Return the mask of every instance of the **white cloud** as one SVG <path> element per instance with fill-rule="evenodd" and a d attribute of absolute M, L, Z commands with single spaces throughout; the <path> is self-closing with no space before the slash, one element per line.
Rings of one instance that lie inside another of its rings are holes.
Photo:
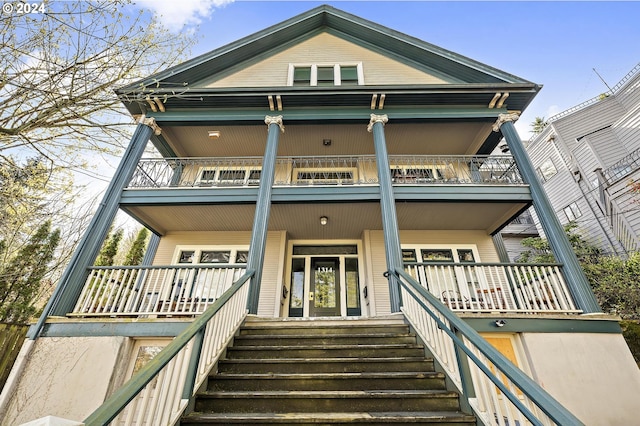
<path fill-rule="evenodd" d="M 176 32 L 182 30 L 184 26 L 198 25 L 205 19 L 209 18 L 213 12 L 215 8 L 233 2 L 233 0 L 136 0 L 135 3 L 140 6 L 150 9 L 170 31 Z"/>

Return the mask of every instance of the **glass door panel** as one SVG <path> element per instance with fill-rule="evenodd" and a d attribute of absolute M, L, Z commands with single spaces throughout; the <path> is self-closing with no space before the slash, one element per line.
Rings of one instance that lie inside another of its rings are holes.
<path fill-rule="evenodd" d="M 346 296 L 347 300 L 347 316 L 357 316 L 361 315 L 360 295 L 358 271 L 358 263 L 356 258 L 346 258 L 345 261 Z"/>
<path fill-rule="evenodd" d="M 305 259 L 301 258 L 294 258 L 292 261 L 291 292 L 290 296 L 289 317 L 303 317 L 304 288 L 305 274 Z"/>
<path fill-rule="evenodd" d="M 339 265 L 339 258 L 313 258 L 311 262 L 311 278 L 309 298 L 309 315 L 313 317 L 316 316 L 340 316 L 340 304 Z"/>

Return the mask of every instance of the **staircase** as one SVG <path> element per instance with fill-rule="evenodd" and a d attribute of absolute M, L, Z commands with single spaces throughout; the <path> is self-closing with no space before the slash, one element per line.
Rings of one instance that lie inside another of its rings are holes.
<path fill-rule="evenodd" d="M 190 426 L 211 424 L 276 425 L 337 425 L 349 423 L 372 425 L 475 425 L 475 417 L 461 412 L 458 393 L 446 390 L 444 375 L 435 371 L 433 361 L 425 358 L 424 351 L 400 316 L 389 319 L 348 320 L 286 320 L 249 318 L 227 350 L 226 358 L 219 361 L 217 374 L 210 374 L 206 391 L 196 395 L 195 411 L 181 418 L 181 426 Z"/>

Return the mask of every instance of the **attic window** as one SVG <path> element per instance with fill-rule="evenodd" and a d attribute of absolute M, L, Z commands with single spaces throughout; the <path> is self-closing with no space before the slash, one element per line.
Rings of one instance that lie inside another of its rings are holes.
<path fill-rule="evenodd" d="M 345 64 L 289 64 L 288 86 L 330 86 L 353 85 L 364 85 L 364 79 L 362 63 L 350 63 Z"/>
<path fill-rule="evenodd" d="M 306 67 L 295 67 L 293 74 L 293 86 L 309 86 L 311 81 L 311 67 L 310 66 Z"/>

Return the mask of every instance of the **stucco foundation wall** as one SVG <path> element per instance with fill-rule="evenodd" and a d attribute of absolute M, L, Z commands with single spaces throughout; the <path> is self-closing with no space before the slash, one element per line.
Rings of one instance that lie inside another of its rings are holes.
<path fill-rule="evenodd" d="M 500 262 L 492 238 L 485 231 L 465 230 L 400 230 L 400 237 L 401 245 L 446 245 L 476 245 L 480 259 L 475 260 L 479 262 Z M 374 291 L 375 315 L 386 315 L 391 313 L 390 306 L 388 280 L 382 275 L 387 269 L 386 262 L 383 231 L 379 230 L 367 231 L 370 239 L 370 247 L 364 247 L 370 251 L 371 266 L 370 270 Z"/>
<path fill-rule="evenodd" d="M 521 337 L 534 378 L 553 396 L 587 425 L 600 426 L 634 425 L 639 423 L 640 383 L 640 372 L 621 334 L 571 333 L 524 333 Z"/>
<path fill-rule="evenodd" d="M 36 340 L 14 393 L 1 420 L 1 426 L 13 426 L 47 416 L 52 416 L 81 421 L 94 411 L 104 400 L 108 394 L 122 379 L 121 374 L 123 370 L 120 360 L 129 350 L 128 339 L 124 337 L 78 337 L 56 338 L 43 337 Z"/>

